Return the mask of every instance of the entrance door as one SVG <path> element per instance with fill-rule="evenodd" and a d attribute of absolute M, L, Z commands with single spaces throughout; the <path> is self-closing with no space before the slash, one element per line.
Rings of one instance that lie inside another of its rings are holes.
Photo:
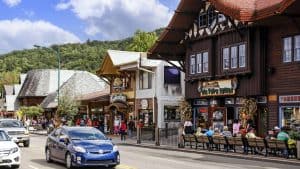
<path fill-rule="evenodd" d="M 210 112 L 211 124 L 214 129 L 217 128 L 221 131 L 222 131 L 224 126 L 227 125 L 227 111 L 226 107 L 212 107 L 211 109 L 210 107 Z"/>

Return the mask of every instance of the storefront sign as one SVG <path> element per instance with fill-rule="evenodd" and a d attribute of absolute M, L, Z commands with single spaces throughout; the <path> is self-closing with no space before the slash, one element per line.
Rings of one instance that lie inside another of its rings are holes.
<path fill-rule="evenodd" d="M 268 101 L 272 102 L 276 102 L 277 100 L 277 95 L 269 95 L 268 97 Z"/>
<path fill-rule="evenodd" d="M 279 102 L 282 103 L 300 103 L 300 95 L 290 95 L 286 96 L 279 96 Z"/>
<path fill-rule="evenodd" d="M 203 106 L 208 105 L 208 100 L 204 99 L 195 99 L 194 101 L 194 105 L 196 105 Z"/>
<path fill-rule="evenodd" d="M 140 103 L 141 103 L 141 109 L 148 109 L 148 100 L 146 99 L 142 99 Z"/>
<path fill-rule="evenodd" d="M 111 98 L 111 102 L 113 103 L 118 101 L 125 102 L 126 102 L 126 95 L 120 94 L 115 94 L 117 95 L 112 95 Z"/>
<path fill-rule="evenodd" d="M 237 87 L 237 80 L 235 77 L 234 79 L 226 80 L 219 80 L 213 81 L 199 82 L 199 84 L 198 91 L 200 92 L 200 96 L 215 96 L 230 95 L 234 95 Z"/>

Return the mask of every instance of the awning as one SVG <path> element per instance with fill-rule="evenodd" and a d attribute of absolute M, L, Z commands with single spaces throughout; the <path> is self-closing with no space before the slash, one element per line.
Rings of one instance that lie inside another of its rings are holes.
<path fill-rule="evenodd" d="M 109 110 L 113 108 L 114 106 L 117 110 L 118 111 L 123 111 L 128 109 L 128 105 L 125 103 L 118 102 L 110 104 L 107 108 Z"/>

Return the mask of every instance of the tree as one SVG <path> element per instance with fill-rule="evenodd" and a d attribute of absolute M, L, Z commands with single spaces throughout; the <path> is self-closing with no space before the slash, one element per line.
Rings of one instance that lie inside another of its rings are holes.
<path fill-rule="evenodd" d="M 251 98 L 246 98 L 248 99 L 244 99 L 242 108 L 241 109 L 241 116 L 240 116 L 243 126 L 244 126 L 248 125 L 246 124 L 248 119 L 252 119 L 252 121 L 257 110 L 257 103 L 255 99 Z"/>
<path fill-rule="evenodd" d="M 178 110 L 181 114 L 181 120 L 182 122 L 186 121 L 190 121 L 192 117 L 192 108 L 190 104 L 184 99 L 183 98 L 179 104 L 179 108 Z"/>
<path fill-rule="evenodd" d="M 155 32 L 144 32 L 140 30 L 137 30 L 134 35 L 133 40 L 127 47 L 127 50 L 131 51 L 142 52 L 146 52 L 154 44 L 157 39 L 157 36 Z"/>
<path fill-rule="evenodd" d="M 78 111 L 79 103 L 70 95 L 68 95 L 68 92 L 67 92 L 60 96 L 59 100 L 59 104 L 56 113 L 56 120 L 60 125 L 62 118 L 71 119 L 73 120 L 75 115 L 77 115 Z"/>
<path fill-rule="evenodd" d="M 18 114 L 20 117 L 18 118 L 22 119 L 24 115 L 27 117 L 32 118 L 36 116 L 37 116 L 41 115 L 44 111 L 42 107 L 41 109 L 41 106 L 32 106 L 26 107 L 28 106 L 23 106 L 23 108 L 22 106 L 18 112 Z"/>

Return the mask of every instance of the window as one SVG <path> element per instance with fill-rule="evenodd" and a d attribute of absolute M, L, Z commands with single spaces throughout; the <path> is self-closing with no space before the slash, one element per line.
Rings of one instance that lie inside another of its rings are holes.
<path fill-rule="evenodd" d="M 232 46 L 231 49 L 231 68 L 237 68 L 237 46 Z"/>
<path fill-rule="evenodd" d="M 210 8 L 208 11 L 208 25 L 212 27 L 214 27 L 217 23 L 218 14 L 217 14 L 213 8 Z"/>
<path fill-rule="evenodd" d="M 295 43 L 294 47 L 295 45 L 294 50 L 294 60 L 296 61 L 300 61 L 300 35 L 298 35 L 294 37 L 294 45 Z"/>
<path fill-rule="evenodd" d="M 226 47 L 222 49 L 223 71 L 224 70 L 234 69 L 241 68 L 245 68 L 246 66 L 246 60 L 247 62 L 246 55 L 246 44 L 240 44 L 238 45 L 233 45 L 229 47 Z"/>
<path fill-rule="evenodd" d="M 292 60 L 292 38 L 290 37 L 286 37 L 288 38 L 284 38 L 284 51 L 283 58 L 283 62 L 291 62 Z"/>
<path fill-rule="evenodd" d="M 203 72 L 208 72 L 208 52 L 205 52 L 201 55 L 203 55 Z"/>
<path fill-rule="evenodd" d="M 245 44 L 241 44 L 243 45 L 239 45 L 239 67 L 241 68 L 246 66 L 246 55 Z"/>
<path fill-rule="evenodd" d="M 190 74 L 195 74 L 195 55 L 191 55 L 190 58 Z"/>
<path fill-rule="evenodd" d="M 229 59 L 229 48 L 223 48 L 223 69 L 229 69 L 230 64 Z"/>
<path fill-rule="evenodd" d="M 203 27 L 207 25 L 207 14 L 205 13 L 201 13 L 199 16 L 199 27 Z"/>
<path fill-rule="evenodd" d="M 164 108 L 164 119 L 165 123 L 167 121 L 180 121 L 181 117 L 180 112 L 178 109 L 180 108 L 177 106 L 169 106 L 165 105 Z"/>
<path fill-rule="evenodd" d="M 152 78 L 151 73 L 144 71 L 140 71 L 139 74 L 139 88 L 142 89 L 151 89 L 152 85 Z"/>
<path fill-rule="evenodd" d="M 202 73 L 202 54 L 200 53 L 198 54 L 197 55 L 197 73 Z"/>

